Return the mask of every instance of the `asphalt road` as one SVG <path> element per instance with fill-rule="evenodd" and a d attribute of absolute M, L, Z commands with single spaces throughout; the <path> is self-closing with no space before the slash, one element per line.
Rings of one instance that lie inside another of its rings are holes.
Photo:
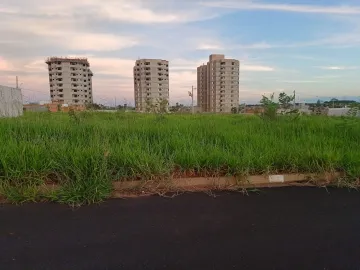
<path fill-rule="evenodd" d="M 360 192 L 336 189 L 302 188 L 263 189 L 259 194 L 252 193 L 248 197 L 238 193 L 218 193 L 215 198 L 205 194 L 184 194 L 172 199 L 155 196 L 123 200 L 111 200 L 102 204 L 73 209 L 63 205 L 53 204 L 0 205 L 0 269 L 16 269 L 24 270 L 57 269 L 187 269 L 221 269 L 360 269 Z"/>

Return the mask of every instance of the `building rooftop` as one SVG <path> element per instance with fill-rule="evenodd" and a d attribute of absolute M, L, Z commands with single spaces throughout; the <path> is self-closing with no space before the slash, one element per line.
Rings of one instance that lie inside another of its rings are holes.
<path fill-rule="evenodd" d="M 75 57 L 48 57 L 45 62 L 48 64 L 54 62 L 60 61 L 61 62 L 78 62 L 83 63 L 89 65 L 88 59 L 87 58 Z"/>
<path fill-rule="evenodd" d="M 141 61 L 156 61 L 169 62 L 168 60 L 160 59 L 155 59 L 143 58 L 141 59 L 137 59 L 136 62 Z"/>

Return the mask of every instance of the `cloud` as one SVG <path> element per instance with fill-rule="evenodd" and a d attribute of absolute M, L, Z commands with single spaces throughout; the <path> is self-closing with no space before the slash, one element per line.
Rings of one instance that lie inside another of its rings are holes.
<path fill-rule="evenodd" d="M 201 44 L 196 48 L 199 50 L 205 50 L 209 51 L 214 50 L 221 50 L 224 48 L 219 45 L 211 44 Z"/>
<path fill-rule="evenodd" d="M 169 65 L 170 72 L 177 71 L 193 71 L 197 69 L 197 67 L 203 64 L 206 64 L 208 60 L 207 58 L 196 60 L 192 60 L 181 58 L 175 58 L 170 61 L 170 67 Z"/>
<path fill-rule="evenodd" d="M 258 50 L 275 48 L 277 46 L 265 42 L 261 42 L 252 44 L 234 44 L 233 45 L 231 41 L 229 41 L 226 46 L 218 42 L 208 43 L 200 43 L 197 47 L 198 50 L 205 50 L 209 51 L 216 50 L 224 50 L 225 48 L 229 50 L 246 49 L 260 49 Z"/>
<path fill-rule="evenodd" d="M 285 83 L 297 84 L 308 83 L 317 83 L 320 81 L 314 80 L 279 80 L 276 82 Z"/>
<path fill-rule="evenodd" d="M 102 0 L 68 0 L 56 1 L 34 0 L 1 0 L 0 9 L 1 22 L 0 27 L 0 84 L 14 85 L 16 74 L 24 85 L 26 95 L 43 99 L 49 94 L 48 75 L 44 59 L 49 56 L 71 56 L 88 57 L 94 74 L 93 81 L 95 100 L 100 101 L 106 99 L 112 103 L 115 96 L 120 103 L 125 98 L 130 102 L 133 98 L 133 84 L 132 73 L 134 62 L 138 57 L 153 58 L 163 58 L 170 61 L 170 102 L 189 101 L 187 94 L 192 85 L 196 85 L 196 67 L 208 61 L 208 55 L 214 52 L 224 53 L 227 58 L 244 59 L 240 65 L 240 79 L 241 87 L 259 92 L 280 87 L 288 87 L 292 85 L 280 85 L 277 80 L 286 78 L 289 84 L 302 80 L 318 80 L 313 75 L 297 77 L 288 76 L 292 67 L 300 72 L 307 72 L 297 62 L 285 63 L 283 55 L 279 55 L 278 63 L 263 62 L 270 57 L 267 49 L 294 48 L 301 54 L 300 47 L 312 47 L 305 51 L 311 56 L 312 51 L 325 47 L 360 46 L 359 26 L 355 27 L 353 22 L 347 22 L 352 25 L 349 33 L 345 31 L 314 40 L 293 42 L 290 35 L 285 37 L 288 42 L 282 42 L 276 32 L 270 40 L 264 40 L 259 31 L 246 37 L 247 31 L 236 35 L 237 28 L 225 18 L 221 18 L 222 14 L 233 13 L 234 9 L 224 9 L 202 4 L 200 2 L 223 4 L 221 0 L 197 0 L 189 1 L 167 0 Z M 301 5 L 274 5 L 254 0 L 229 0 L 225 4 L 252 6 L 252 10 L 279 10 L 291 12 L 294 8 L 302 10 L 297 12 L 303 12 L 310 7 L 316 9 L 310 12 L 321 12 L 315 8 L 325 8 L 321 6 Z M 314 54 L 317 62 L 312 62 L 310 67 L 329 65 L 329 59 L 320 59 Z M 348 86 L 352 75 L 351 72 L 327 72 L 331 74 L 349 75 Z M 247 23 L 257 25 L 256 16 L 250 16 Z M 217 21 L 209 21 L 205 24 L 196 22 L 210 19 L 218 17 Z M 355 83 L 348 87 L 351 91 L 356 91 Z M 343 63 L 337 60 L 334 55 L 332 63 Z M 355 15 L 342 17 L 360 17 Z M 245 58 L 251 52 L 251 58 Z M 346 65 L 358 65 L 350 62 Z M 342 13 L 346 10 L 342 5 Z M 339 64 L 333 65 L 342 68 Z"/>
<path fill-rule="evenodd" d="M 62 49 L 72 50 L 93 51 L 105 51 L 118 50 L 124 48 L 135 46 L 139 42 L 136 37 L 106 33 L 89 32 L 90 30 L 81 21 L 77 22 L 76 20 L 63 18 L 54 18 L 43 18 L 35 20 L 31 18 L 19 18 L 16 20 L 8 22 L 6 31 L 11 31 L 12 35 L 16 35 L 18 36 L 24 33 L 30 34 L 38 38 L 42 38 L 48 46 L 58 47 L 62 47 Z"/>
<path fill-rule="evenodd" d="M 264 72 L 274 71 L 275 69 L 275 68 L 267 66 L 255 65 L 251 65 L 245 64 L 241 65 L 240 63 L 240 72 L 243 71 L 248 71 L 261 72 L 265 71 Z"/>
<path fill-rule="evenodd" d="M 341 14 L 339 15 L 350 14 L 360 14 L 360 6 L 348 6 L 344 5 L 334 6 L 307 5 L 278 4 L 270 4 L 258 2 L 259 3 L 247 1 L 231 1 L 223 2 L 217 1 L 219 2 L 211 2 L 205 3 L 202 5 L 213 7 L 224 8 L 228 9 L 251 10 L 261 10 L 280 11 L 287 12 L 310 13 L 335 14 Z"/>
<path fill-rule="evenodd" d="M 19 0 L 17 5 L 9 0 L 0 10 L 1 13 L 44 16 L 55 18 L 58 17 L 68 17 L 66 18 L 78 17 L 84 19 L 84 15 L 96 20 L 101 19 L 138 24 L 157 24 L 180 23 L 205 20 L 218 16 L 220 12 L 214 9 L 193 3 L 183 4 L 180 9 L 175 0 L 159 0 L 155 1 L 139 0 L 130 1 L 126 0 L 93 0 L 79 1 L 65 0 L 57 2 L 41 0 L 34 0 L 30 3 L 26 0 Z"/>
<path fill-rule="evenodd" d="M 132 82 L 133 71 L 133 68 L 135 64 L 135 60 L 129 59 L 104 58 L 98 57 L 91 57 L 93 58 L 89 58 L 90 65 L 92 70 L 94 74 L 107 75 L 112 75 L 130 78 Z"/>
<path fill-rule="evenodd" d="M 242 49 L 268 49 L 276 47 L 275 45 L 270 44 L 266 42 L 258 42 L 260 43 L 248 44 L 247 45 L 245 44 L 236 46 L 237 48 Z"/>
<path fill-rule="evenodd" d="M 357 67 L 353 67 L 352 65 L 352 67 L 340 66 L 325 66 L 323 67 L 319 67 L 320 69 L 329 70 L 352 70 L 357 69 Z"/>
<path fill-rule="evenodd" d="M 12 65 L 10 63 L 0 56 L 0 71 L 11 70 L 13 69 Z"/>
<path fill-rule="evenodd" d="M 335 79 L 340 78 L 343 76 L 335 75 L 320 75 L 318 76 L 314 76 L 315 79 Z"/>
<path fill-rule="evenodd" d="M 135 38 L 129 37 L 125 37 L 108 34 L 99 34 L 89 33 L 87 34 L 76 34 L 67 40 L 66 37 L 63 41 L 64 47 L 68 47 L 70 49 L 75 50 L 94 51 L 117 50 L 124 48 L 131 47 L 139 43 Z"/>

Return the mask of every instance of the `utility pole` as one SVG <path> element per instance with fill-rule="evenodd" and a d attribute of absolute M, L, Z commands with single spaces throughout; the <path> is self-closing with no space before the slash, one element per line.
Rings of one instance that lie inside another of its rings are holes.
<path fill-rule="evenodd" d="M 192 91 L 191 92 L 189 91 L 188 93 L 189 95 L 192 99 L 192 104 L 191 102 L 192 110 L 192 114 L 194 114 L 194 99 L 193 101 L 194 95 L 193 96 L 194 91 L 194 87 L 192 85 Z"/>
<path fill-rule="evenodd" d="M 115 104 L 114 102 L 115 106 L 115 110 L 117 105 L 116 101 L 116 97 L 114 98 Z"/>
<path fill-rule="evenodd" d="M 16 88 L 20 88 L 18 86 L 18 76 L 16 76 Z"/>
<path fill-rule="evenodd" d="M 295 102 L 296 97 L 296 93 L 294 89 L 293 94 L 294 92 L 293 106 L 295 110 L 295 106 L 296 102 L 295 104 L 296 100 Z"/>

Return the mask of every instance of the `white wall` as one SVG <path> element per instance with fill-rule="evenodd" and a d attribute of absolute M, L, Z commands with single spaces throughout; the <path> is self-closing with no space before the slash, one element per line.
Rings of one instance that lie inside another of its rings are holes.
<path fill-rule="evenodd" d="M 5 86 L 0 86 L 0 117 L 14 117 L 21 116 L 23 113 L 23 106 L 21 89 L 13 88 Z"/>
<path fill-rule="evenodd" d="M 347 116 L 348 111 L 349 113 L 350 108 L 329 108 L 328 115 L 329 116 Z"/>

